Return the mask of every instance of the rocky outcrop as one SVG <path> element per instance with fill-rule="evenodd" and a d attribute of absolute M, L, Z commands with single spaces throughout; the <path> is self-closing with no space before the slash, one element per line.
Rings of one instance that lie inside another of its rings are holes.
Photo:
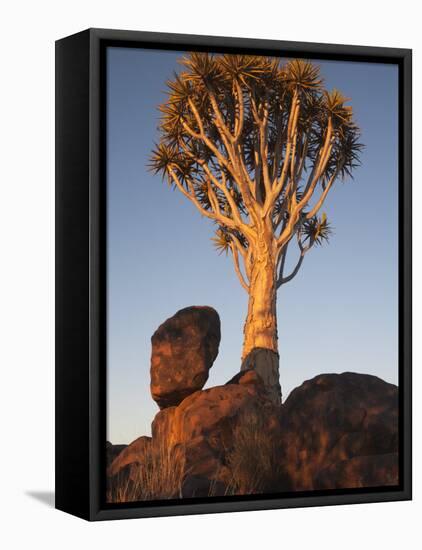
<path fill-rule="evenodd" d="M 192 306 L 179 311 L 172 317 L 166 320 L 157 330 L 152 337 L 151 374 L 151 395 L 161 409 L 177 405 L 183 401 L 186 397 L 203 388 L 209 376 L 209 370 L 217 357 L 220 339 L 220 320 L 218 314 L 213 308 L 207 307 Z"/>
<path fill-rule="evenodd" d="M 398 453 L 392 453 L 388 454 L 384 454 L 364 456 L 356 456 L 352 458 L 335 462 L 321 470 L 315 477 L 313 485 L 314 489 L 332 489 L 355 488 L 376 487 L 394 485 L 398 485 Z"/>
<path fill-rule="evenodd" d="M 106 459 L 107 467 L 111 464 L 116 457 L 128 446 L 124 444 L 113 445 L 111 442 L 107 441 L 106 444 Z"/>
<path fill-rule="evenodd" d="M 398 416 L 398 388 L 374 376 L 354 373 L 323 374 L 305 382 L 291 393 L 282 410 L 283 447 L 285 451 L 284 467 L 291 480 L 293 490 L 309 490 L 319 488 L 358 487 L 397 484 Z"/>
<path fill-rule="evenodd" d="M 152 438 L 165 441 L 165 445 L 170 449 L 174 448 L 183 449 L 186 475 L 183 484 L 183 496 L 205 496 L 226 493 L 231 481 L 230 456 L 236 442 L 236 432 L 247 417 L 259 417 L 264 425 L 263 429 L 275 441 L 280 441 L 279 409 L 269 401 L 265 386 L 254 371 L 241 373 L 227 384 L 196 392 L 182 401 L 181 405 L 162 410 L 156 416 L 152 425 Z"/>
<path fill-rule="evenodd" d="M 230 444 L 231 426 L 241 412 L 245 410 L 264 406 L 261 391 L 253 384 L 231 384 L 223 386 L 218 386 L 205 390 L 197 392 L 187 398 L 177 407 L 173 407 L 169 412 L 161 411 L 154 420 L 153 427 L 153 434 L 158 434 L 158 425 L 164 426 L 160 420 L 160 415 L 164 414 L 166 418 L 166 426 L 165 433 L 169 444 L 173 446 L 180 443 L 184 443 L 202 435 L 207 435 L 209 440 L 213 440 L 213 444 L 217 450 Z"/>
<path fill-rule="evenodd" d="M 137 467 L 145 464 L 145 457 L 151 444 L 151 438 L 146 436 L 141 436 L 124 448 L 114 459 L 108 468 L 107 476 L 112 477 L 122 474 L 124 471 L 132 480 L 135 476 Z"/>
<path fill-rule="evenodd" d="M 323 374 L 305 382 L 292 391 L 285 403 L 281 406 L 278 382 L 278 356 L 268 350 L 256 348 L 243 362 L 241 370 L 224 385 L 202 390 L 217 354 L 220 338 L 220 323 L 218 315 L 211 307 L 191 307 L 180 311 L 161 325 L 152 338 L 151 393 L 161 409 L 152 421 L 152 438 L 140 437 L 118 453 L 114 446 L 108 445 L 108 498 L 110 502 L 300 491 L 386 486 L 398 484 L 398 388 L 374 376 L 354 373 Z"/>

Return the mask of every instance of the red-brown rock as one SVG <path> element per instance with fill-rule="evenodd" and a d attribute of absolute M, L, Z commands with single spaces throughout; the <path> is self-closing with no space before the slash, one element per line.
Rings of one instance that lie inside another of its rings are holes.
<path fill-rule="evenodd" d="M 365 456 L 357 456 L 349 459 L 336 462 L 328 466 L 316 475 L 314 482 L 314 489 L 335 489 L 389 486 L 397 485 L 399 481 L 398 462 L 398 453 L 391 453 L 385 454 Z"/>
<path fill-rule="evenodd" d="M 126 444 L 121 444 L 113 445 L 111 442 L 107 441 L 106 444 L 106 458 L 107 468 L 113 461 L 127 446 Z"/>
<path fill-rule="evenodd" d="M 123 449 L 112 462 L 108 469 L 107 476 L 112 477 L 126 472 L 131 477 L 136 470 L 136 468 L 144 463 L 144 458 L 151 444 L 151 438 L 146 436 L 141 436 Z"/>
<path fill-rule="evenodd" d="M 353 487 L 368 483 L 390 484 L 396 467 L 392 465 L 398 449 L 398 388 L 374 376 L 352 373 L 324 374 L 305 382 L 291 393 L 282 409 L 283 445 L 285 453 L 283 465 L 291 481 L 293 490 L 310 490 L 319 487 L 333 487 L 342 486 Z M 390 454 L 388 466 L 385 462 L 385 458 L 365 458 Z M 365 469 L 369 462 L 372 473 L 367 475 Z M 380 470 L 375 474 L 376 467 Z"/>
<path fill-rule="evenodd" d="M 230 444 L 231 429 L 240 414 L 248 410 L 255 409 L 260 410 L 264 414 L 265 401 L 264 396 L 254 384 L 231 384 L 224 386 L 218 386 L 205 390 L 196 392 L 188 397 L 178 406 L 171 409 L 171 421 L 168 417 L 169 430 L 167 436 L 171 445 L 188 442 L 201 435 L 206 435 L 213 448 L 220 449 Z M 158 416 L 165 411 L 161 411 Z"/>
<path fill-rule="evenodd" d="M 179 404 L 185 398 L 203 387 L 208 378 L 210 368 L 217 357 L 220 338 L 220 320 L 217 312 L 211 307 L 192 306 L 179 311 L 160 326 L 152 337 L 151 374 L 151 394 L 161 409 Z"/>
<path fill-rule="evenodd" d="M 263 428 L 267 435 L 275 441 L 280 441 L 280 430 L 279 407 L 275 407 L 268 399 L 266 389 L 255 372 L 243 372 L 227 384 L 196 392 L 183 400 L 178 406 L 161 410 L 156 416 L 152 425 L 153 441 L 162 440 L 169 449 L 177 448 L 183 450 L 186 472 L 182 491 L 184 497 L 218 495 L 224 494 L 230 484 L 233 475 L 227 462 L 236 438 L 234 433 L 247 415 L 255 415 L 261 419 Z"/>
<path fill-rule="evenodd" d="M 280 406 L 275 403 L 265 382 L 254 367 L 237 373 L 226 385 L 198 391 L 186 396 L 179 404 L 160 409 L 152 424 L 152 438 L 140 437 L 120 452 L 108 469 L 108 498 L 128 500 L 163 498 L 184 498 L 295 491 L 388 486 L 398 485 L 398 388 L 374 376 L 352 373 L 319 375 L 293 390 L 284 405 Z"/>

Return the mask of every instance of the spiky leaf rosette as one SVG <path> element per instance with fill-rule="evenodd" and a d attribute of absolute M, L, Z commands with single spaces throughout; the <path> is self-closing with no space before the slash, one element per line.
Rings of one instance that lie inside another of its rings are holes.
<path fill-rule="evenodd" d="M 323 213 L 321 217 L 315 216 L 308 220 L 306 220 L 301 229 L 301 235 L 304 237 L 303 242 L 305 243 L 308 241 L 311 246 L 314 244 L 318 245 L 322 245 L 324 241 L 328 242 L 330 237 L 332 233 L 332 229 L 331 225 L 328 221 L 325 213 Z"/>

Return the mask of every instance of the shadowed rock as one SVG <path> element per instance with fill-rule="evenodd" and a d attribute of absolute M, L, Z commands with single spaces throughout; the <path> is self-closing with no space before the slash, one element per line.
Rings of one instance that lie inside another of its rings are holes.
<path fill-rule="evenodd" d="M 269 407 L 273 412 L 272 404 L 267 403 L 265 389 L 262 384 L 256 385 L 255 378 L 248 384 L 230 384 L 223 386 L 219 386 L 196 392 L 188 397 L 178 406 L 163 410 L 158 413 L 153 421 L 152 430 L 153 437 L 160 437 L 164 434 L 171 446 L 181 443 L 186 443 L 201 435 L 207 435 L 209 443 L 217 450 L 230 445 L 231 429 L 240 413 L 248 409 L 257 409 L 263 416 Z"/>
<path fill-rule="evenodd" d="M 225 385 L 236 384 L 256 384 L 263 385 L 262 379 L 256 371 L 252 369 L 246 369 L 248 370 L 243 370 L 231 378 Z"/>
<path fill-rule="evenodd" d="M 108 440 L 106 443 L 106 458 L 107 468 L 113 461 L 127 446 L 126 444 L 122 444 L 114 445 L 110 442 Z"/>
<path fill-rule="evenodd" d="M 224 494 L 232 478 L 232 473 L 227 464 L 227 458 L 231 451 L 235 440 L 234 433 L 246 414 L 254 414 L 263 419 L 264 430 L 276 441 L 280 440 L 279 408 L 269 401 L 266 389 L 256 372 L 250 371 L 238 375 L 227 384 L 196 392 L 183 400 L 177 407 L 171 407 L 161 410 L 156 416 L 152 425 L 152 439 L 164 441 L 168 449 L 183 448 L 186 472 L 182 492 L 184 497 L 217 495 Z"/>
<path fill-rule="evenodd" d="M 294 490 L 308 490 L 318 488 L 353 487 L 380 484 L 397 484 L 398 417 L 398 388 L 374 376 L 353 373 L 323 374 L 305 382 L 293 391 L 282 408 L 283 446 L 285 450 L 284 467 L 288 473 Z M 388 459 L 382 456 L 389 455 Z"/>
<path fill-rule="evenodd" d="M 109 467 L 107 473 L 109 477 L 111 477 L 122 474 L 124 472 L 128 473 L 129 478 L 132 477 L 138 466 L 143 464 L 145 455 L 151 444 L 151 438 L 146 436 L 141 436 L 130 444 L 124 447 L 124 449 L 118 454 Z"/>
<path fill-rule="evenodd" d="M 192 306 L 179 311 L 172 317 L 166 320 L 157 330 L 152 337 L 151 374 L 151 395 L 161 409 L 177 405 L 187 397 L 198 390 L 202 389 L 209 376 L 209 370 L 217 357 L 220 339 L 220 320 L 217 312 L 212 308 L 208 307 Z"/>
<path fill-rule="evenodd" d="M 349 459 L 336 462 L 325 468 L 317 474 L 314 483 L 314 489 L 332 489 L 351 488 L 376 487 L 394 485 L 398 484 L 398 453 L 391 453 L 389 454 L 384 454 L 365 456 L 357 456 Z"/>
<path fill-rule="evenodd" d="M 256 371 L 267 388 L 269 397 L 276 405 L 280 405 L 282 399 L 281 388 L 279 378 L 279 355 L 270 349 L 262 348 L 254 348 L 244 359 L 241 366 L 241 371 L 252 370 Z"/>

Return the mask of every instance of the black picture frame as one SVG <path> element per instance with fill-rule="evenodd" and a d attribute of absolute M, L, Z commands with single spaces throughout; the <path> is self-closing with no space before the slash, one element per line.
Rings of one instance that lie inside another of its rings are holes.
<path fill-rule="evenodd" d="M 411 322 L 411 185 L 412 139 L 411 133 L 412 51 L 405 49 L 338 45 L 97 29 L 89 29 L 56 42 L 56 508 L 88 520 L 100 520 L 344 504 L 407 500 L 412 498 Z M 106 284 L 105 153 L 106 120 L 105 113 L 105 49 L 109 46 L 138 47 L 160 49 L 237 52 L 304 57 L 309 58 L 396 64 L 399 69 L 399 337 L 400 483 L 397 488 L 353 489 L 282 495 L 189 499 L 117 505 L 106 504 L 104 496 L 105 470 L 105 390 Z"/>

